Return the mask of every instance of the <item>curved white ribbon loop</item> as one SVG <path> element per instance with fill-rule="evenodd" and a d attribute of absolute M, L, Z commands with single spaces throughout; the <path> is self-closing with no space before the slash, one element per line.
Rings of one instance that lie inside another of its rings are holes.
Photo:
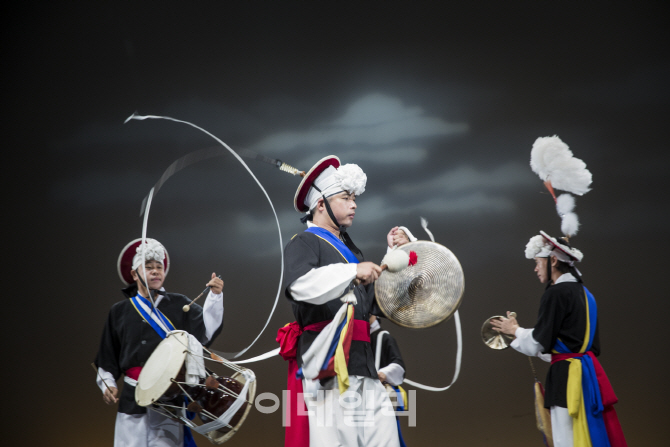
<path fill-rule="evenodd" d="M 267 327 L 277 306 L 278 300 L 281 293 L 281 286 L 283 279 L 284 264 L 283 247 L 283 242 L 278 217 L 272 202 L 268 194 L 262 185 L 244 161 L 227 144 L 211 133 L 189 122 L 168 117 L 149 115 L 145 116 L 134 114 L 125 120 L 124 124 L 132 120 L 162 119 L 185 124 L 195 128 L 206 134 L 215 140 L 236 158 L 241 163 L 258 185 L 266 197 L 270 205 L 276 221 L 279 239 L 281 258 L 281 270 L 277 294 L 270 314 L 262 330 L 249 346 L 238 352 L 234 353 L 224 353 L 224 357 L 229 358 L 236 358 L 243 354 L 254 345 Z M 157 187 L 151 189 L 143 211 L 144 217 L 142 235 L 143 243 L 146 243 L 146 234 L 149 212 L 153 195 Z M 161 178 L 157 186 L 159 187 L 175 172 L 186 165 L 180 161 L 188 160 L 186 156 L 171 165 Z"/>

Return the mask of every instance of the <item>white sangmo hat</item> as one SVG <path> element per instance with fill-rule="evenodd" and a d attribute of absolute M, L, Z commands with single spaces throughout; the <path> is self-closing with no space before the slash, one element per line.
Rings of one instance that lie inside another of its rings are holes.
<path fill-rule="evenodd" d="M 145 262 L 153 260 L 163 262 L 165 275 L 167 275 L 170 264 L 168 252 L 161 243 L 154 239 L 147 238 L 145 248 L 142 247 L 142 238 L 138 238 L 127 244 L 122 250 L 117 261 L 117 271 L 122 281 L 127 285 L 134 283 L 130 271 L 136 269 L 140 266 L 144 265 Z M 145 254 L 144 261 L 142 257 L 143 250 Z"/>
<path fill-rule="evenodd" d="M 299 212 L 307 212 L 314 207 L 321 197 L 329 197 L 335 194 L 345 191 L 357 195 L 362 194 L 365 190 L 367 177 L 360 167 L 355 164 L 351 164 L 341 165 L 338 157 L 331 155 L 321 159 L 306 173 L 297 190 L 294 199 L 294 207 Z"/>

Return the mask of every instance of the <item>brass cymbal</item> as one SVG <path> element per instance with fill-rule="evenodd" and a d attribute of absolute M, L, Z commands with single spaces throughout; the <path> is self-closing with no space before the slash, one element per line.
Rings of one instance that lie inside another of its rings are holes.
<path fill-rule="evenodd" d="M 489 347 L 493 349 L 500 350 L 507 349 L 515 337 L 505 334 L 503 334 L 493 329 L 491 322 L 494 319 L 502 319 L 507 317 L 499 316 L 492 316 L 483 323 L 481 330 L 482 341 Z"/>
<path fill-rule="evenodd" d="M 428 241 L 415 241 L 396 248 L 407 252 L 414 251 L 417 255 L 417 263 L 398 272 L 383 271 L 375 283 L 375 294 L 381 310 L 388 319 L 401 326 L 412 328 L 425 328 L 433 326 L 451 317 L 458 308 L 462 300 L 464 289 L 464 277 L 462 268 L 456 256 L 447 248 L 440 244 Z"/>

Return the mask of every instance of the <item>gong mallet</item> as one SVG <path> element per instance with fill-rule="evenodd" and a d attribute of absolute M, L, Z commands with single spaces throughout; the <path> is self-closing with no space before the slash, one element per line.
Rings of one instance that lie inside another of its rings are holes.
<path fill-rule="evenodd" d="M 393 249 L 385 255 L 381 262 L 381 271 L 387 270 L 393 273 L 399 272 L 407 267 L 415 265 L 417 262 L 417 254 L 413 250 L 408 253 L 402 250 Z M 359 279 L 355 279 L 355 283 L 357 286 L 361 282 Z"/>
<path fill-rule="evenodd" d="M 190 308 L 191 305 L 202 296 L 210 291 L 211 287 L 207 286 L 200 294 L 187 305 L 184 305 L 182 309 L 185 312 L 189 312 Z M 218 275 L 217 278 L 221 279 L 221 275 Z"/>

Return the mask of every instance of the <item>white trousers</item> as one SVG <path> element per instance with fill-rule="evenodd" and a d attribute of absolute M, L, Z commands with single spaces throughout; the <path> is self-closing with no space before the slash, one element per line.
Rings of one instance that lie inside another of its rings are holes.
<path fill-rule="evenodd" d="M 567 408 L 552 406 L 550 410 L 554 447 L 573 447 L 573 419 L 570 415 Z"/>
<path fill-rule="evenodd" d="M 115 429 L 114 447 L 183 447 L 183 425 L 180 423 L 167 418 L 149 409 L 146 414 L 133 415 L 121 413 L 117 413 Z"/>
<path fill-rule="evenodd" d="M 309 383 L 303 381 L 305 393 L 316 391 L 314 397 L 304 396 L 309 414 L 310 447 L 399 447 L 399 439 L 396 419 L 391 402 L 380 380 L 359 376 L 349 376 L 350 388 L 340 396 L 336 378 L 328 381 L 325 387 L 320 385 L 318 381 Z"/>

